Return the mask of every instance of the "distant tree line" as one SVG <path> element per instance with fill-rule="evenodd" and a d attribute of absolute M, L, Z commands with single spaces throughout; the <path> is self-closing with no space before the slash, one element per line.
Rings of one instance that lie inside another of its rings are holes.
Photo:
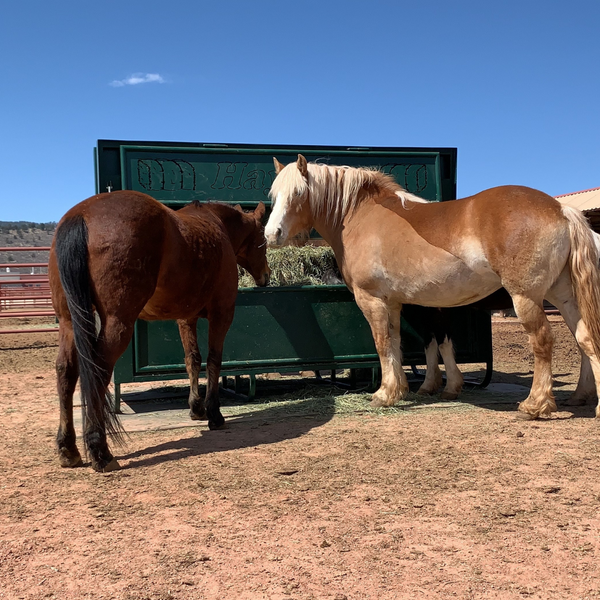
<path fill-rule="evenodd" d="M 0 232 L 19 231 L 27 231 L 35 229 L 52 232 L 56 228 L 57 222 L 38 223 L 22 221 L 0 221 Z"/>

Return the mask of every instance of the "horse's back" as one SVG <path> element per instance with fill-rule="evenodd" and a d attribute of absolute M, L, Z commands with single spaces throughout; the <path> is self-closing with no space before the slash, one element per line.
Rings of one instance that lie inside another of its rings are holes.
<path fill-rule="evenodd" d="M 499 186 L 481 192 L 472 196 L 447 202 L 411 203 L 405 208 L 399 198 L 388 196 L 380 203 L 387 209 L 394 212 L 407 221 L 416 232 L 430 243 L 445 248 L 453 248 L 456 241 L 473 234 L 492 242 L 522 235 L 522 230 L 560 223 L 566 223 L 559 203 L 552 197 L 540 191 L 522 186 Z"/>
<path fill-rule="evenodd" d="M 107 283 L 107 288 L 115 288 L 121 290 L 117 295 L 122 302 L 136 306 L 146 296 L 152 293 L 155 286 L 170 228 L 169 209 L 149 196 L 134 191 L 121 191 L 101 195 L 97 201 L 90 202 L 85 214 L 89 232 L 89 249 L 93 280 Z M 132 300 L 139 298 L 138 303 Z"/>
<path fill-rule="evenodd" d="M 149 196 L 138 192 L 125 190 L 95 195 L 77 204 L 66 213 L 58 224 L 57 229 L 68 228 L 78 218 L 84 218 L 87 242 L 85 250 L 89 267 L 89 274 L 94 291 L 96 308 L 101 313 L 135 314 L 152 292 L 155 286 L 168 226 L 168 209 Z M 60 302 L 61 291 L 59 283 L 56 250 L 53 244 L 50 256 L 49 272 L 54 281 L 53 289 Z"/>
<path fill-rule="evenodd" d="M 95 195 L 81 202 L 68 211 L 57 227 L 61 227 L 63 221 L 68 221 L 73 215 L 82 215 L 87 227 L 88 235 L 88 246 L 90 253 L 111 254 L 117 261 L 119 256 L 126 256 L 132 253 L 149 255 L 156 254 L 160 249 L 168 222 L 169 209 L 148 195 L 139 192 L 124 190 Z"/>
<path fill-rule="evenodd" d="M 349 218 L 344 246 L 344 261 L 350 263 L 351 274 L 344 277 L 356 281 L 358 286 L 387 287 L 397 291 L 404 301 L 427 305 L 449 306 L 474 302 L 492 293 L 503 285 L 518 287 L 520 279 L 547 270 L 549 279 L 555 279 L 563 268 L 569 252 L 569 228 L 559 203 L 551 197 L 539 191 L 519 186 L 504 186 L 490 189 L 468 198 L 443 203 L 403 203 L 396 195 L 388 195 L 360 208 Z"/>
<path fill-rule="evenodd" d="M 410 204 L 407 210 L 400 211 L 396 202 L 387 202 L 386 206 L 393 209 L 408 222 L 418 235 L 434 246 L 441 248 L 459 257 L 480 252 L 494 266 L 500 256 L 504 258 L 522 256 L 528 247 L 531 253 L 539 251 L 540 246 L 546 245 L 549 238 L 559 241 L 568 237 L 568 223 L 562 212 L 561 204 L 550 196 L 540 191 L 522 186 L 499 186 L 462 199 L 442 203 Z"/>
<path fill-rule="evenodd" d="M 87 248 L 90 276 L 95 292 L 97 308 L 101 314 L 116 314 L 155 319 L 192 317 L 214 295 L 235 293 L 232 288 L 237 289 L 237 271 L 235 254 L 225 233 L 210 211 L 199 210 L 194 212 L 174 211 L 147 195 L 139 192 L 124 190 L 92 196 L 75 206 L 65 214 L 58 227 L 66 226 L 75 215 L 82 215 L 87 228 Z"/>
<path fill-rule="evenodd" d="M 201 209 L 197 211 L 179 211 L 171 213 L 172 227 L 163 247 L 163 253 L 160 271 L 154 293 L 147 303 L 141 316 L 146 319 L 186 318 L 207 312 L 216 304 L 234 304 L 237 291 L 237 264 L 234 250 L 226 233 L 211 211 Z"/>

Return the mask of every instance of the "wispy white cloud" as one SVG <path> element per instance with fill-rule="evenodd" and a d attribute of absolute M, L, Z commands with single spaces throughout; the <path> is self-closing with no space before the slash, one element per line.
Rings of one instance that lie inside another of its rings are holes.
<path fill-rule="evenodd" d="M 124 79 L 120 80 L 115 80 L 110 83 L 111 86 L 116 87 L 122 87 L 128 85 L 137 85 L 147 83 L 165 83 L 165 79 L 161 75 L 154 73 L 135 73 L 130 76 Z"/>

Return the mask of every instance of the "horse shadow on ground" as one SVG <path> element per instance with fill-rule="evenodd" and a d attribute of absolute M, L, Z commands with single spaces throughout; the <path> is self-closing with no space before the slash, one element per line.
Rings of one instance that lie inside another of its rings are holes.
<path fill-rule="evenodd" d="M 353 412 L 358 418 L 363 413 L 369 413 L 369 396 L 365 385 L 355 390 L 349 390 L 342 380 L 330 385 L 316 385 L 304 379 L 297 379 L 261 385 L 261 397 L 251 402 L 246 396 L 229 392 L 222 393 L 221 402 L 223 408 L 244 404 L 253 407 L 242 414 L 226 416 L 226 425 L 224 429 L 212 431 L 206 428 L 206 422 L 198 423 L 198 435 L 175 439 L 118 456 L 128 462 L 123 469 L 137 469 L 196 456 L 267 445 L 301 437 L 312 430 L 328 423 L 336 414 L 336 399 L 350 392 L 364 395 L 364 411 L 359 408 Z M 394 410 L 410 411 L 426 408 L 441 409 L 465 405 L 469 405 L 496 412 L 513 412 L 518 420 L 517 404 L 526 398 L 533 376 L 529 372 L 504 374 L 495 372 L 489 389 L 482 389 L 467 382 L 464 390 L 458 400 L 448 402 L 440 399 L 439 393 L 432 396 L 422 396 L 411 393 L 407 401 Z M 561 380 L 570 373 L 555 374 L 555 392 L 560 418 L 594 418 L 596 406 L 566 407 L 564 403 L 572 392 L 560 389 L 570 384 Z M 167 401 L 158 400 L 135 407 L 136 414 L 186 408 L 187 389 L 181 386 L 178 398 Z M 274 402 L 282 393 L 293 394 L 297 397 L 291 410 L 288 402 Z M 509 383 L 519 387 L 516 392 L 495 391 L 494 384 Z M 413 378 L 410 383 L 412 393 L 418 389 L 419 381 Z M 539 419 L 538 424 L 546 419 Z"/>
<path fill-rule="evenodd" d="M 494 370 L 490 384 L 486 388 L 482 388 L 475 384 L 468 374 L 465 375 L 465 385 L 457 401 L 452 401 L 451 405 L 462 404 L 470 405 L 497 412 L 514 412 L 517 419 L 522 419 L 522 413 L 517 412 L 518 404 L 527 398 L 532 385 L 533 377 L 532 371 L 514 372 L 506 373 Z M 572 394 L 574 388 L 573 383 L 564 379 L 573 376 L 571 372 L 553 373 L 553 389 L 558 409 L 559 416 L 554 418 L 595 418 L 595 403 L 584 406 L 569 406 L 565 404 Z M 432 396 L 417 396 L 411 407 L 441 405 L 446 401 L 440 400 L 439 393 Z M 411 391 L 416 391 L 416 387 L 411 386 Z M 547 420 L 543 417 L 540 422 Z"/>
<path fill-rule="evenodd" d="M 280 404 L 272 401 L 275 390 L 285 389 L 280 385 L 261 395 L 259 400 L 250 401 L 246 396 L 221 392 L 221 405 L 223 409 L 244 404 L 250 408 L 241 414 L 225 414 L 225 428 L 210 431 L 206 426 L 206 421 L 198 422 L 197 435 L 173 440 L 147 447 L 131 453 L 119 454 L 116 458 L 127 460 L 124 469 L 141 468 L 178 460 L 188 457 L 266 445 L 300 437 L 308 432 L 329 422 L 336 413 L 336 396 L 345 393 L 344 389 L 334 386 L 317 386 L 322 391 L 317 397 L 312 393 L 304 380 L 284 386 L 295 395 L 293 406 L 283 400 Z M 136 414 L 174 410 L 187 412 L 187 399 L 174 399 L 165 402 L 155 401 L 132 407 Z M 302 400 L 303 391 L 310 395 Z M 157 427 L 163 430 L 171 427 Z M 181 387 L 186 394 L 186 387 Z"/>

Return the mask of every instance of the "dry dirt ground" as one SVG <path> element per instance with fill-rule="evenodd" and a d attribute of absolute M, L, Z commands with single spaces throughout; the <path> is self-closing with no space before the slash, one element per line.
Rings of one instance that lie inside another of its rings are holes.
<path fill-rule="evenodd" d="M 525 395 L 520 388 L 466 391 L 461 402 L 447 403 L 415 397 L 398 409 L 370 411 L 365 393 L 351 395 L 320 385 L 320 407 L 309 397 L 317 386 L 296 385 L 294 410 L 283 410 L 275 398 L 243 408 L 227 402 L 228 429 L 210 432 L 206 425 L 169 421 L 170 411 L 154 412 L 142 427 L 143 413 L 122 416 L 131 434 L 126 448 L 115 449 L 123 469 L 100 475 L 88 468 L 60 469 L 53 451 L 58 416 L 53 367 L 56 351 L 56 333 L 0 335 L 0 467 L 0 598 L 12 599 L 322 599 L 341 600 L 409 598 L 545 599 L 600 598 L 599 427 L 591 407 L 562 410 L 552 418 L 531 422 L 516 420 L 515 405 Z M 525 335 L 514 318 L 494 322 L 495 382 L 529 386 L 532 365 Z M 579 356 L 560 319 L 553 319 L 557 337 L 555 366 L 558 399 L 565 399 L 575 383 Z M 351 408 L 341 408 L 347 395 Z"/>

